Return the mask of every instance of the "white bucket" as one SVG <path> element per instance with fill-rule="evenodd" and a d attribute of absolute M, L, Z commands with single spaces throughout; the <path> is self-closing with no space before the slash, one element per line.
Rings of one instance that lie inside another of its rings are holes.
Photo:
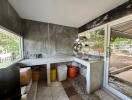
<path fill-rule="evenodd" d="M 61 65 L 57 67 L 58 79 L 58 81 L 62 81 L 67 79 L 67 66 L 65 65 Z"/>

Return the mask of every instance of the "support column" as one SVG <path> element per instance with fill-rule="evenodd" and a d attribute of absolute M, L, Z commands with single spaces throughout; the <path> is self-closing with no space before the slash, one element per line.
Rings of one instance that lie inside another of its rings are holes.
<path fill-rule="evenodd" d="M 87 67 L 86 78 L 86 89 L 88 94 L 90 94 L 90 84 L 91 86 L 90 81 L 91 83 L 90 76 L 90 65 L 88 63 Z"/>
<path fill-rule="evenodd" d="M 47 85 L 50 85 L 51 82 L 50 77 L 50 63 L 48 63 L 47 66 Z"/>

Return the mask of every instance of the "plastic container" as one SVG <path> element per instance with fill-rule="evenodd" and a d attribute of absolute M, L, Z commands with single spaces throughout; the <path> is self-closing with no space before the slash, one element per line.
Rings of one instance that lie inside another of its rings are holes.
<path fill-rule="evenodd" d="M 62 81 L 67 79 L 67 66 L 65 65 L 61 65 L 57 67 L 58 77 L 58 81 Z"/>
<path fill-rule="evenodd" d="M 77 76 L 78 70 L 75 66 L 69 66 L 68 69 L 68 77 L 71 78 L 75 78 Z"/>
<path fill-rule="evenodd" d="M 57 72 L 56 68 L 52 68 L 51 71 L 50 75 L 51 81 L 55 81 L 57 76 Z"/>

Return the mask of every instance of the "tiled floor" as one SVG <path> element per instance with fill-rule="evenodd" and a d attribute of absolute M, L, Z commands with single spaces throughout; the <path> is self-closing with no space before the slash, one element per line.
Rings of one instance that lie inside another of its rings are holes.
<path fill-rule="evenodd" d="M 92 94 L 87 94 L 85 84 L 85 78 L 81 76 L 79 76 L 73 79 L 69 79 L 61 82 L 51 82 L 53 83 L 49 86 L 46 85 L 46 81 L 42 81 L 42 80 L 38 82 L 36 95 L 36 99 L 34 99 L 35 100 L 120 100 L 116 98 L 114 98 L 107 93 L 103 90 L 99 90 Z M 35 95 L 33 94 L 31 95 L 29 96 L 31 96 Z M 27 99 L 29 100 L 33 100 L 33 99 Z"/>
<path fill-rule="evenodd" d="M 36 92 L 38 83 L 37 81 L 33 81 L 29 92 L 27 98 L 27 100 L 35 100 L 36 96 L 36 94 L 37 90 Z M 25 98 L 24 100 L 26 100 Z"/>
<path fill-rule="evenodd" d="M 47 86 L 43 84 L 45 84 L 44 81 L 39 81 L 38 85 L 37 96 L 36 100 L 69 100 L 69 99 L 61 83 L 62 82 L 53 82 L 52 81 L 51 86 Z"/>
<path fill-rule="evenodd" d="M 67 81 L 62 81 L 62 84 L 65 90 L 67 95 L 69 98 L 69 100 L 83 100 L 78 94 L 73 86 L 69 80 L 65 80 Z"/>
<path fill-rule="evenodd" d="M 95 94 L 91 94 L 89 95 L 86 90 L 86 81 L 84 77 L 80 75 L 77 76 L 77 77 L 73 79 L 69 79 L 64 82 L 62 82 L 63 85 L 63 83 L 67 84 L 65 83 L 70 84 L 71 84 L 72 88 L 73 87 L 77 94 L 80 98 L 76 100 L 100 100 L 99 96 Z M 64 84 L 63 86 L 65 87 Z"/>
<path fill-rule="evenodd" d="M 77 76 L 77 77 L 73 79 L 69 79 L 64 82 L 61 83 L 65 85 L 62 86 L 66 87 L 64 86 L 70 86 L 65 84 L 70 84 L 74 87 L 76 92 L 77 92 L 78 96 L 81 97 L 81 100 L 122 100 L 108 91 L 107 92 L 102 89 L 96 91 L 92 94 L 88 94 L 86 90 L 86 81 L 84 77 L 80 75 Z"/>

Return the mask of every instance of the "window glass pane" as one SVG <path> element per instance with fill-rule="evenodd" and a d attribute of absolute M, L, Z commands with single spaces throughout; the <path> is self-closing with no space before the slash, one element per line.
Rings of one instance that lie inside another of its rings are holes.
<path fill-rule="evenodd" d="M 12 33 L 9 32 L 2 29 L 0 29 L 0 68 L 2 68 L 6 67 L 17 60 L 19 60 L 21 57 L 21 37 Z"/>
<path fill-rule="evenodd" d="M 115 89 L 129 97 L 132 98 L 132 76 L 131 78 L 132 72 L 132 20 L 125 22 L 111 26 L 110 33 L 110 40 L 108 45 L 109 45 L 110 50 L 106 52 L 109 52 L 109 68 L 108 81 L 110 86 Z"/>

